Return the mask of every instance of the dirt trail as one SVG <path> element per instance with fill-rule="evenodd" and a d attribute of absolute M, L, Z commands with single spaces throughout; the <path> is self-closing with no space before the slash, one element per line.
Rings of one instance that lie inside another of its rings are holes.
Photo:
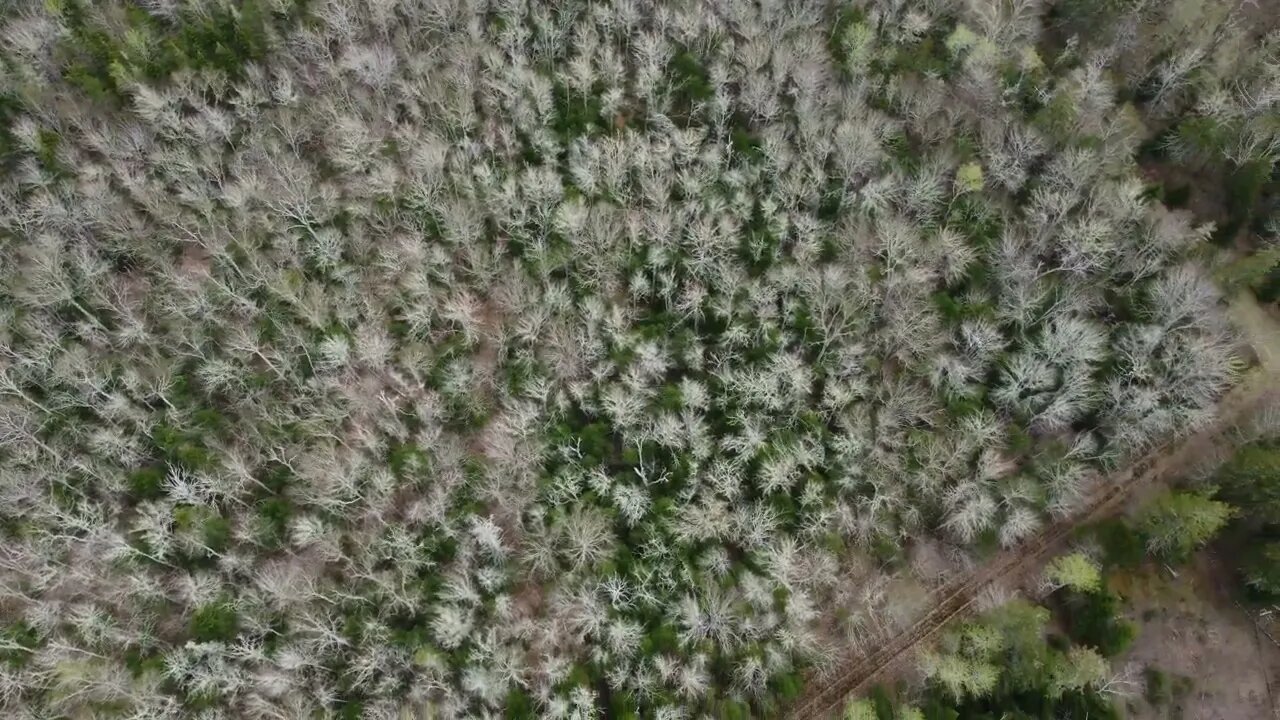
<path fill-rule="evenodd" d="M 869 683 L 971 606 L 985 588 L 1002 579 L 1020 577 L 1036 569 L 1067 544 L 1076 528 L 1117 513 L 1138 489 L 1177 478 L 1229 436 L 1236 423 L 1267 404 L 1280 403 L 1280 355 L 1274 351 L 1280 343 L 1280 328 L 1251 298 L 1233 300 L 1231 315 L 1259 357 L 1259 363 L 1221 401 L 1214 423 L 1189 436 L 1154 448 L 1131 466 L 1102 480 L 1077 511 L 1051 524 L 1026 543 L 997 554 L 989 563 L 957 576 L 936 590 L 930 611 L 868 655 L 856 659 L 846 669 L 805 693 L 787 716 L 796 720 L 826 718 L 850 696 L 866 689 Z"/>
<path fill-rule="evenodd" d="M 1247 339 L 1264 371 L 1274 375 L 1280 375 L 1280 318 L 1256 301 L 1251 292 L 1243 289 L 1231 302 L 1228 313 L 1231 322 Z"/>

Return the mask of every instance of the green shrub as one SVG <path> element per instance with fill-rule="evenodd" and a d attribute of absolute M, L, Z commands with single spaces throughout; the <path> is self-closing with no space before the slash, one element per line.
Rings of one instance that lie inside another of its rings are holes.
<path fill-rule="evenodd" d="M 234 608 L 227 602 L 223 601 L 218 603 L 201 607 L 194 612 L 190 625 L 190 635 L 198 642 L 231 642 L 238 634 L 239 622 L 238 616 Z"/>
<path fill-rule="evenodd" d="M 555 108 L 555 117 L 551 128 L 565 141 L 581 136 L 596 135 L 608 126 L 608 121 L 602 117 L 602 103 L 599 96 L 591 92 L 576 92 L 564 85 L 557 84 L 554 92 Z"/>
<path fill-rule="evenodd" d="M 1247 228 L 1253 218 L 1263 196 L 1264 189 L 1272 177 L 1274 164 L 1268 160 L 1255 160 L 1232 168 L 1228 176 L 1226 185 L 1227 195 L 1228 221 L 1223 225 L 1228 228 Z"/>
<path fill-rule="evenodd" d="M 1149 503 L 1140 516 L 1139 521 L 1150 552 L 1172 562 L 1185 562 L 1194 551 L 1212 539 L 1236 512 L 1230 505 L 1209 498 L 1207 494 L 1188 492 L 1169 492 Z"/>
<path fill-rule="evenodd" d="M 0 630 L 0 645 L 0 661 L 15 668 L 24 666 L 30 659 L 35 648 L 39 647 L 40 641 L 38 631 L 24 621 L 19 621 Z"/>
<path fill-rule="evenodd" d="M 199 9 L 182 9 L 172 20 L 148 12 L 139 5 L 128 4 L 124 13 L 125 32 L 120 34 L 115 23 L 105 22 L 82 0 L 60 0 L 55 4 L 68 31 L 60 49 L 64 57 L 63 78 L 99 100 L 125 100 L 124 89 L 130 81 L 162 82 L 179 69 L 218 70 L 235 80 L 243 77 L 245 64 L 264 61 L 269 49 L 269 27 L 274 21 L 289 22 L 292 10 L 275 19 L 261 0 L 240 0 L 234 5 L 212 4 Z"/>
<path fill-rule="evenodd" d="M 201 433 L 188 429 L 182 429 L 162 422 L 154 427 L 151 434 L 152 441 L 161 454 L 169 463 L 192 470 L 202 470 L 211 468 L 215 461 L 205 445 Z"/>
<path fill-rule="evenodd" d="M 899 46 L 893 61 L 893 74 L 912 73 L 942 77 L 948 77 L 957 66 L 955 56 L 947 48 L 945 34 L 931 34 L 912 44 Z"/>
<path fill-rule="evenodd" d="M 827 38 L 827 48 L 837 66 L 843 74 L 848 75 L 852 71 L 860 68 L 850 68 L 850 53 L 868 42 L 862 37 L 868 33 L 869 29 L 863 22 L 866 16 L 863 10 L 851 4 L 847 4 L 837 10 L 831 31 Z"/>
<path fill-rule="evenodd" d="M 1261 277 L 1251 284 L 1251 288 L 1259 301 L 1266 303 L 1274 303 L 1280 301 L 1280 262 L 1278 262 Z"/>
<path fill-rule="evenodd" d="M 714 95 L 715 89 L 711 82 L 709 74 L 700 58 L 689 50 L 681 50 L 674 55 L 668 66 L 668 74 L 677 90 L 677 104 L 682 104 L 688 110 L 698 103 L 710 100 Z"/>
<path fill-rule="evenodd" d="M 1273 442 L 1259 442 L 1241 447 L 1218 472 L 1217 479 L 1220 484 L 1219 496 L 1236 506 L 1245 509 L 1250 518 L 1263 522 L 1280 522 L 1280 444 Z"/>
<path fill-rule="evenodd" d="M 752 717 L 751 709 L 749 705 L 743 701 L 733 700 L 726 700 L 719 703 L 718 716 L 721 720 L 746 720 Z"/>
<path fill-rule="evenodd" d="M 165 664 L 163 655 L 153 651 L 146 651 L 136 648 L 132 648 L 125 652 L 124 662 L 130 673 L 135 678 L 140 678 L 150 675 L 154 677 L 162 677 L 165 671 Z"/>
<path fill-rule="evenodd" d="M 204 521 L 201 531 L 202 541 L 212 552 L 220 554 L 225 551 L 230 541 L 232 526 L 228 519 L 220 515 L 213 515 Z"/>
<path fill-rule="evenodd" d="M 159 499 L 164 493 L 164 481 L 167 473 L 159 466 L 151 466 L 136 471 L 128 477 L 127 483 L 130 498 L 135 502 Z"/>
<path fill-rule="evenodd" d="M 1092 533 L 1102 548 L 1104 566 L 1111 568 L 1136 568 L 1146 559 L 1146 543 L 1140 532 L 1122 519 L 1109 519 L 1101 522 L 1092 528 Z"/>
<path fill-rule="evenodd" d="M 1250 288 L 1264 303 L 1275 299 L 1267 297 L 1267 290 L 1274 276 L 1280 276 L 1280 244 L 1258 250 L 1229 264 L 1218 273 L 1217 278 L 1228 290 L 1236 290 L 1242 288 Z"/>
<path fill-rule="evenodd" d="M 1145 697 L 1150 704 L 1157 707 L 1168 703 L 1172 698 L 1172 686 L 1169 676 L 1154 666 L 1148 665 L 1144 670 Z"/>
<path fill-rule="evenodd" d="M 1045 569 L 1045 578 L 1056 586 L 1079 592 L 1090 592 L 1095 591 L 1101 587 L 1102 578 L 1097 564 L 1090 558 L 1082 553 L 1077 552 L 1060 556 L 1052 560 Z"/>
<path fill-rule="evenodd" d="M 780 699 L 784 701 L 792 700 L 800 696 L 804 686 L 804 680 L 802 675 L 797 672 L 786 672 L 774 677 L 771 682 L 775 692 Z"/>
<path fill-rule="evenodd" d="M 1085 593 L 1067 592 L 1063 604 L 1068 635 L 1075 643 L 1096 648 L 1104 657 L 1116 657 L 1125 651 L 1136 637 L 1137 629 L 1135 625 L 1120 616 L 1120 597 L 1105 588 L 1097 591 Z"/>
<path fill-rule="evenodd" d="M 504 717 L 510 720 L 533 720 L 538 717 L 534 701 L 528 693 L 518 688 L 514 688 L 508 692 L 505 703 L 505 710 Z"/>
<path fill-rule="evenodd" d="M 1253 543 L 1245 552 L 1241 568 L 1247 585 L 1260 595 L 1269 598 L 1280 598 L 1280 541 L 1272 540 L 1264 543 Z"/>
<path fill-rule="evenodd" d="M 282 497 L 268 497 L 257 504 L 256 515 L 260 525 L 261 533 L 258 539 L 264 546 L 271 548 L 280 546 L 287 537 L 288 523 L 292 515 L 293 509 L 288 500 Z"/>

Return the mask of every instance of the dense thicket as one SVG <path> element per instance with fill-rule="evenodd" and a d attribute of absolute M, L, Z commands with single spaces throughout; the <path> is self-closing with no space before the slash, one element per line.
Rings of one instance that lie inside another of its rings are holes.
<path fill-rule="evenodd" d="M 896 701 L 883 687 L 874 688 L 867 699 L 850 701 L 843 710 L 842 720 L 1048 720 L 1055 718 L 1115 720 L 1122 716 L 1113 705 L 1112 698 L 1133 692 L 1133 680 L 1110 670 L 1106 660 L 1087 644 L 1076 644 L 1050 631 L 1051 611 L 1018 599 L 944 631 L 934 649 L 922 655 L 920 668 L 926 679 L 924 687 L 903 694 L 909 697 Z"/>
<path fill-rule="evenodd" d="M 1207 420 L 1236 367 L 1217 292 L 1193 258 L 1212 228 L 1154 201 L 1133 160 L 1151 131 L 1123 94 L 1130 72 L 1184 41 L 1161 6 L 1118 2 L 1117 34 L 1070 41 L 1074 20 L 1036 2 L 609 2 L 56 0 L 7 9 L 0 34 L 0 314 L 0 707 L 10 717 L 397 717 L 399 712 L 520 717 L 767 715 L 799 691 L 801 670 L 891 629 L 911 608 L 884 588 L 914 549 L 1013 545 L 1080 500 L 1093 474 Z M 1276 43 L 1224 25 L 1214 42 L 1262 43 L 1231 68 L 1172 57 L 1152 74 L 1150 107 L 1204 88 L 1232 87 L 1195 113 L 1228 126 L 1213 138 L 1269 138 L 1245 149 L 1275 161 Z M 1191 153 L 1195 138 L 1182 124 L 1168 147 Z M 1171 34 L 1136 41 L 1145 21 Z"/>
<path fill-rule="evenodd" d="M 1274 427 L 1271 431 L 1242 446 L 1218 471 L 1215 478 L 1220 484 L 1219 495 L 1240 509 L 1223 543 L 1230 563 L 1235 567 L 1254 599 L 1270 603 L 1280 599 L 1280 442 L 1275 438 Z"/>

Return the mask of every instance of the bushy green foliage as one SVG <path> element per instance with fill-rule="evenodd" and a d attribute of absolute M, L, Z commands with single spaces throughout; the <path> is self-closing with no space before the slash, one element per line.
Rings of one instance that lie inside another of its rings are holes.
<path fill-rule="evenodd" d="M 63 75 L 72 84 L 95 98 L 126 100 L 130 82 L 163 82 L 180 70 L 218 70 L 232 79 L 242 78 L 246 64 L 265 60 L 270 46 L 270 27 L 275 20 L 288 17 L 286 12 L 273 16 L 273 8 L 260 0 L 244 0 L 200 6 L 194 4 L 170 17 L 150 12 L 141 4 L 127 3 L 122 6 L 94 6 L 81 0 L 54 0 L 50 3 L 69 33 L 60 50 L 65 55 Z"/>
<path fill-rule="evenodd" d="M 1143 673 L 1144 696 L 1148 703 L 1157 708 L 1164 708 L 1172 716 L 1176 717 L 1180 709 L 1176 704 L 1194 688 L 1194 680 L 1189 677 L 1174 675 L 1165 672 L 1154 666 L 1147 666 Z"/>
<path fill-rule="evenodd" d="M 1280 443 L 1261 441 L 1248 444 L 1236 451 L 1228 462 L 1218 471 L 1216 479 L 1220 483 L 1219 494 L 1226 501 L 1245 510 L 1254 517 L 1265 518 L 1272 522 L 1280 521 Z"/>
<path fill-rule="evenodd" d="M 1280 243 L 1262 248 L 1231 263 L 1221 270 L 1219 276 L 1220 282 L 1229 289 L 1250 288 L 1261 302 L 1273 302 L 1280 298 L 1276 291 L 1280 289 Z"/>
<path fill-rule="evenodd" d="M 1098 692 L 1109 671 L 1106 661 L 1091 648 L 1075 646 L 1064 648 L 1046 634 L 1049 610 L 1017 600 L 947 633 L 940 642 L 940 653 L 925 656 L 922 667 L 932 683 L 923 707 L 923 717 L 937 719 L 1031 717 L 1084 717 L 1119 718 L 1118 711 Z"/>
<path fill-rule="evenodd" d="M 1104 586 L 1092 591 L 1067 591 L 1062 600 L 1065 622 L 1068 634 L 1074 642 L 1096 649 L 1102 656 L 1110 658 L 1118 656 L 1128 648 L 1136 636 L 1137 628 L 1134 624 L 1121 616 L 1122 603 L 1120 597 Z"/>
<path fill-rule="evenodd" d="M 1091 533 L 1101 547 L 1103 554 L 1102 558 L 1106 567 L 1132 569 L 1141 564 L 1147 556 L 1146 540 L 1134 524 L 1123 519 L 1113 518 L 1102 522 L 1091 528 Z"/>
<path fill-rule="evenodd" d="M 1184 561 L 1193 552 L 1213 538 L 1237 511 L 1229 504 L 1209 498 L 1209 493 L 1173 491 L 1164 494 L 1145 505 L 1138 522 L 1147 539 L 1148 550 L 1152 553 L 1176 562 Z"/>
<path fill-rule="evenodd" d="M 235 639 L 238 631 L 239 623 L 236 611 L 232 606 L 225 602 L 219 602 L 197 608 L 192 616 L 190 630 L 191 637 L 198 642 L 229 642 Z"/>
<path fill-rule="evenodd" d="M 128 479 L 129 492 L 132 498 L 139 501 L 157 499 L 163 495 L 165 473 L 162 468 L 155 466 L 150 466 L 141 469 L 131 474 Z"/>
<path fill-rule="evenodd" d="M 1055 587 L 1061 587 L 1077 592 L 1090 592 L 1101 588 L 1102 578 L 1099 568 L 1092 559 L 1080 553 L 1071 553 L 1052 559 L 1045 570 L 1045 579 Z"/>
<path fill-rule="evenodd" d="M 1257 598 L 1267 600 L 1280 596 L 1280 446 L 1274 438 L 1263 437 L 1238 448 L 1231 458 L 1219 468 L 1215 479 L 1220 483 L 1219 496 L 1239 509 L 1227 541 L 1241 550 L 1234 553 L 1235 565 L 1247 589 Z"/>
<path fill-rule="evenodd" d="M 1270 540 L 1265 542 L 1253 542 L 1245 553 L 1241 565 L 1246 584 L 1260 595 L 1267 598 L 1280 598 L 1280 541 Z"/>
<path fill-rule="evenodd" d="M 36 629 L 25 622 L 19 621 L 0 630 L 0 657 L 0 661 L 13 668 L 19 668 L 24 666 L 29 662 L 31 655 L 41 644 L 41 638 Z"/>

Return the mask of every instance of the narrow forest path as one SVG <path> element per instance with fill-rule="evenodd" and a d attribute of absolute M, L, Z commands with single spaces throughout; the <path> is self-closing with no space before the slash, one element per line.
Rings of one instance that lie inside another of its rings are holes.
<path fill-rule="evenodd" d="M 1233 427 L 1262 407 L 1280 402 L 1280 323 L 1248 295 L 1232 299 L 1229 315 L 1243 337 L 1244 343 L 1252 347 L 1259 361 L 1222 400 L 1214 423 L 1192 434 L 1154 448 L 1130 466 L 1102 479 L 1076 511 L 1054 522 L 1026 542 L 997 554 L 987 563 L 960 574 L 935 589 L 929 611 L 867 655 L 854 659 L 847 667 L 829 677 L 818 680 L 794 705 L 787 717 L 797 720 L 816 720 L 830 716 L 851 696 L 866 690 L 870 683 L 967 610 L 986 588 L 999 581 L 1023 577 L 1038 569 L 1066 545 L 1077 528 L 1120 512 L 1137 490 L 1178 479 L 1200 459 L 1224 442 L 1231 442 Z"/>
<path fill-rule="evenodd" d="M 1263 370 L 1272 374 L 1280 374 L 1280 318 L 1273 310 L 1259 304 L 1250 291 L 1242 290 L 1231 301 L 1228 314 L 1231 321 L 1252 348 L 1259 364 Z"/>

